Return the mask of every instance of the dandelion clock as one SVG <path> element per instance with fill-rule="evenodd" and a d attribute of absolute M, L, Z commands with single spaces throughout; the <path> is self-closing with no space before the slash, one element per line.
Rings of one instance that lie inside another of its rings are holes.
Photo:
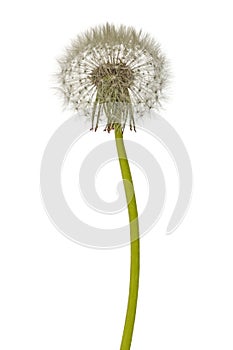
<path fill-rule="evenodd" d="M 91 131 L 101 131 L 100 125 L 104 124 L 104 130 L 115 135 L 116 153 L 118 157 L 123 181 L 129 221 L 128 230 L 131 252 L 129 291 L 125 322 L 122 326 L 123 331 L 120 348 L 122 350 L 130 350 L 136 314 L 139 285 L 140 255 L 140 224 L 138 217 L 137 206 L 132 177 L 123 138 L 125 128 L 136 131 L 138 118 L 144 118 L 145 114 L 152 109 L 159 109 L 165 99 L 168 80 L 168 65 L 165 57 L 161 51 L 159 46 L 149 35 L 138 32 L 133 28 L 124 26 L 117 27 L 107 24 L 93 28 L 82 34 L 77 36 L 65 53 L 59 60 L 59 71 L 57 75 L 59 91 L 64 100 L 65 105 L 76 111 L 80 111 L 89 119 Z"/>

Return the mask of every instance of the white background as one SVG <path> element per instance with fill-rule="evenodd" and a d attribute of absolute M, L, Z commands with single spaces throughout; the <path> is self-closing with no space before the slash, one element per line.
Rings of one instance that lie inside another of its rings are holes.
<path fill-rule="evenodd" d="M 1 78 L 0 82 L 1 94 L 1 181 L 0 186 L 1 214 L 0 259 L 0 348 L 4 350 L 24 349 L 29 350 L 119 349 L 127 299 L 129 271 L 129 247 L 105 251 L 88 249 L 73 243 L 60 234 L 47 217 L 40 198 L 39 180 L 40 162 L 45 146 L 53 133 L 71 114 L 62 111 L 61 104 L 53 93 L 51 76 L 56 68 L 56 59 L 74 36 L 93 25 L 109 22 L 130 25 L 148 32 L 160 42 L 171 63 L 173 77 L 171 98 L 161 115 L 173 125 L 182 138 L 189 152 L 193 167 L 194 179 L 193 199 L 188 214 L 180 227 L 170 236 L 164 235 L 170 212 L 165 210 L 161 224 L 141 240 L 141 273 L 139 301 L 132 350 L 211 349 L 231 350 L 233 346 L 232 330 L 233 326 L 233 295 L 232 272 L 233 267 L 232 210 L 233 187 L 232 154 L 232 84 L 233 80 L 232 13 L 231 1 L 192 1 L 144 0 L 140 2 L 119 0 L 115 2 L 105 1 L 5 1 L 1 6 Z M 168 199 L 174 200 L 177 178 L 165 150 L 161 151 L 168 163 L 164 162 L 168 184 Z M 138 185 L 135 177 L 138 202 L 143 196 Z"/>

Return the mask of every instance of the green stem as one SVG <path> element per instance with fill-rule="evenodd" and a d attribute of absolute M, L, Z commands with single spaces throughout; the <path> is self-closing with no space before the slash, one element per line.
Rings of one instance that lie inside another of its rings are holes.
<path fill-rule="evenodd" d="M 116 124 L 115 127 L 115 136 L 116 144 L 119 160 L 125 192 L 126 198 L 128 205 L 128 213 L 130 225 L 131 254 L 130 279 L 128 302 L 127 311 L 126 315 L 124 328 L 120 350 L 129 350 L 131 346 L 136 313 L 138 295 L 139 283 L 140 257 L 140 250 L 139 231 L 138 216 L 137 207 L 134 189 L 133 182 L 127 156 L 124 145 L 123 138 L 123 134 L 120 125 Z"/>

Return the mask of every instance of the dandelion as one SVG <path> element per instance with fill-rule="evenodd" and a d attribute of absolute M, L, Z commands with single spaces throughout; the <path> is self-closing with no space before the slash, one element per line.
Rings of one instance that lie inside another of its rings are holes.
<path fill-rule="evenodd" d="M 77 111 L 81 111 L 87 116 L 91 117 L 91 129 L 96 131 L 100 120 L 107 120 L 105 130 L 109 131 L 114 128 L 114 124 L 120 124 L 122 131 L 124 130 L 126 123 L 129 123 L 130 129 L 135 129 L 135 116 L 142 116 L 148 111 L 153 108 L 159 108 L 164 97 L 164 93 L 166 89 L 168 78 L 167 62 L 158 45 L 149 35 L 138 32 L 132 27 L 121 26 L 117 28 L 113 25 L 106 24 L 92 29 L 77 37 L 66 51 L 65 55 L 59 59 L 60 71 L 58 74 L 59 88 L 67 105 Z"/>
<path fill-rule="evenodd" d="M 131 130 L 136 130 L 135 117 L 143 117 L 146 111 L 160 107 L 165 96 L 165 92 L 168 80 L 168 73 L 167 62 L 158 45 L 149 35 L 130 27 L 121 26 L 117 28 L 113 25 L 107 24 L 92 29 L 77 37 L 61 59 L 59 59 L 60 69 L 58 75 L 59 88 L 67 105 L 77 111 L 81 111 L 91 119 L 91 130 L 97 130 L 100 121 L 105 120 L 106 125 L 104 130 L 115 131 L 116 148 L 118 155 L 128 208 L 130 233 L 131 255 L 130 280 L 128 304 L 120 350 L 129 350 L 131 346 L 136 313 L 139 285 L 140 253 L 140 239 L 137 206 L 132 177 L 123 140 L 123 132 L 127 123 Z"/>

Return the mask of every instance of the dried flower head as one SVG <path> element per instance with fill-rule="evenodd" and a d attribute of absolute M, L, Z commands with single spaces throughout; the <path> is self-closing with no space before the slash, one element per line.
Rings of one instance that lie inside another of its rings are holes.
<path fill-rule="evenodd" d="M 92 129 L 97 130 L 99 121 L 105 117 L 107 121 L 105 130 L 109 131 L 114 128 L 114 124 L 120 124 L 123 132 L 126 122 L 129 122 L 130 128 L 135 130 L 135 116 L 142 116 L 144 113 L 152 108 L 157 108 L 161 106 L 161 101 L 164 97 L 164 92 L 168 79 L 168 73 L 167 62 L 158 45 L 148 34 L 144 35 L 131 27 L 120 26 L 118 29 L 113 25 L 106 24 L 106 25 L 94 28 L 79 36 L 73 41 L 71 47 L 67 49 L 65 55 L 59 60 L 60 68 L 58 75 L 59 85 L 66 102 L 77 110 L 82 110 L 85 114 L 91 118 Z"/>

